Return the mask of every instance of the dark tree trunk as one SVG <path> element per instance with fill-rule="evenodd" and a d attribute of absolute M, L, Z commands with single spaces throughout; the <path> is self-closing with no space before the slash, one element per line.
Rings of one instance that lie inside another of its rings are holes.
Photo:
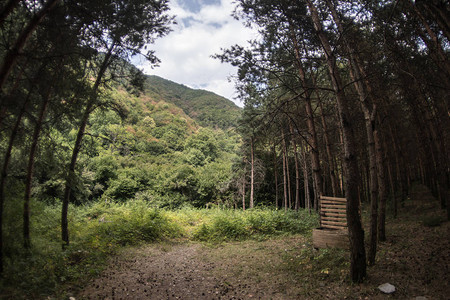
<path fill-rule="evenodd" d="M 34 129 L 33 138 L 30 150 L 27 171 L 26 184 L 24 201 L 23 220 L 23 238 L 24 248 L 28 249 L 31 247 L 30 232 L 30 203 L 32 182 L 34 167 L 35 156 L 38 144 L 40 133 L 50 99 L 49 93 L 44 100 Z"/>
<path fill-rule="evenodd" d="M 251 141 L 251 165 L 250 190 L 250 202 L 249 204 L 250 208 L 254 208 L 254 140 L 252 136 Z"/>
<path fill-rule="evenodd" d="M 345 45 L 350 64 L 350 75 L 360 99 L 362 110 L 364 114 L 367 140 L 369 164 L 369 183 L 371 210 L 369 241 L 368 261 L 369 265 L 373 265 L 375 261 L 377 245 L 378 207 L 378 186 L 377 177 L 376 148 L 376 144 L 373 132 L 377 131 L 376 126 L 375 118 L 377 111 L 374 103 L 371 104 L 367 103 L 370 96 L 371 88 L 370 83 L 368 82 L 356 50 L 347 39 L 346 34 L 334 5 L 328 0 L 327 5 L 331 12 L 334 21 L 341 35 Z"/>
<path fill-rule="evenodd" d="M 347 204 L 347 220 L 349 233 L 350 249 L 351 254 L 350 275 L 353 282 L 362 282 L 366 276 L 366 256 L 364 242 L 364 231 L 362 227 L 360 213 L 360 206 L 358 194 L 358 189 L 359 173 L 356 154 L 356 147 L 352 119 L 349 110 L 349 100 L 344 93 L 344 87 L 336 64 L 336 60 L 330 44 L 323 30 L 317 9 L 314 5 L 311 0 L 307 0 L 307 2 L 315 29 L 324 51 L 333 88 L 336 96 L 340 122 L 343 130 L 345 185 Z"/>
<path fill-rule="evenodd" d="M 305 199 L 305 208 L 308 209 L 310 214 L 311 214 L 311 203 L 309 189 L 309 181 L 307 157 L 307 153 L 306 146 L 305 146 L 303 147 L 302 148 L 303 170 L 304 187 Z"/>
<path fill-rule="evenodd" d="M 283 151 L 282 149 L 283 163 L 283 181 L 284 199 L 284 207 L 285 211 L 287 211 L 288 203 L 288 198 L 287 183 L 286 166 L 287 164 L 286 159 L 286 151 L 284 134 L 282 134 L 282 145 Z"/>
<path fill-rule="evenodd" d="M 340 194 L 337 180 L 336 175 L 335 165 L 332 153 L 330 139 L 329 140 L 328 128 L 324 114 L 323 105 L 319 100 L 319 105 L 321 113 L 321 121 L 324 133 L 324 137 L 326 150 L 326 155 L 329 168 L 329 174 L 331 182 L 332 194 L 332 196 L 337 196 Z"/>
<path fill-rule="evenodd" d="M 297 145 L 294 138 L 291 139 L 292 142 L 294 153 L 295 168 L 296 180 L 296 184 L 295 203 L 295 210 L 298 211 L 300 204 L 300 180 L 299 165 L 298 156 Z M 294 131 L 292 127 L 292 124 L 290 124 L 290 131 L 293 138 L 294 136 Z"/>
<path fill-rule="evenodd" d="M 279 207 L 279 203 L 278 201 L 279 197 L 278 182 L 278 178 L 277 157 L 275 144 L 273 145 L 274 163 L 274 170 L 275 188 L 275 208 L 278 209 Z"/>
<path fill-rule="evenodd" d="M 285 147 L 284 152 L 285 150 L 286 168 L 287 187 L 288 197 L 288 206 L 291 210 L 292 206 L 292 193 L 290 176 L 289 157 L 288 147 L 288 143 L 284 142 Z"/>
<path fill-rule="evenodd" d="M 386 241 L 386 229 L 385 231 L 386 213 L 387 191 L 385 172 L 385 157 L 379 132 L 379 130 L 374 131 L 374 136 L 376 148 L 376 160 L 377 164 L 378 184 L 379 207 L 378 230 L 378 241 Z"/>
<path fill-rule="evenodd" d="M 246 209 L 245 197 L 246 193 L 246 188 L 245 190 L 246 182 L 245 176 L 246 170 L 246 168 L 244 168 L 244 173 L 242 179 L 242 203 L 243 211 L 247 210 Z"/>

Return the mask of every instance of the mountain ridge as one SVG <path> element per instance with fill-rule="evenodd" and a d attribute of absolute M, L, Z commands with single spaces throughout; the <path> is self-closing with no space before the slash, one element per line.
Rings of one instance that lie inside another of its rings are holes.
<path fill-rule="evenodd" d="M 145 75 L 144 92 L 147 95 L 158 100 L 162 100 L 180 107 L 183 111 L 200 125 L 204 127 L 209 127 L 227 129 L 225 128 L 236 127 L 241 109 L 230 100 L 222 96 L 216 94 L 212 92 L 201 89 L 193 89 L 189 87 L 155 75 Z"/>

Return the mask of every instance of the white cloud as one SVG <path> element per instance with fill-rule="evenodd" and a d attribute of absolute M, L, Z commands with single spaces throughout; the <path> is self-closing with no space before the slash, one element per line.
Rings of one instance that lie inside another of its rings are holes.
<path fill-rule="evenodd" d="M 151 69 L 149 65 L 142 61 L 138 61 L 139 67 L 143 68 L 145 73 L 155 75 L 195 88 L 200 88 L 214 92 L 238 103 L 235 104 L 242 106 L 239 100 L 234 100 L 235 93 L 233 83 L 228 82 L 228 77 L 235 74 L 236 69 L 229 64 L 223 64 L 210 56 L 221 52 L 220 48 L 227 48 L 235 44 L 245 45 L 247 41 L 256 38 L 256 32 L 243 26 L 240 21 L 235 20 L 231 15 L 234 5 L 231 0 L 222 0 L 220 5 L 203 5 L 198 13 L 194 13 L 184 8 L 179 4 L 179 0 L 171 2 L 171 13 L 177 16 L 176 20 L 178 24 L 173 26 L 173 31 L 167 36 L 157 40 L 150 48 L 156 51 L 156 56 L 161 59 L 160 67 Z"/>

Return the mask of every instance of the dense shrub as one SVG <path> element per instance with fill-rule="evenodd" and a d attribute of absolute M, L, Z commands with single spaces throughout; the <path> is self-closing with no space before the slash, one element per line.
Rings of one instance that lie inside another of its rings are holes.
<path fill-rule="evenodd" d="M 317 215 L 309 215 L 306 211 L 292 212 L 279 211 L 268 209 L 255 209 L 246 211 L 226 210 L 202 210 L 203 214 L 202 218 L 203 222 L 193 230 L 193 238 L 202 241 L 214 241 L 237 240 L 266 237 L 272 235 L 309 233 L 317 224 Z"/>
<path fill-rule="evenodd" d="M 136 200 L 121 204 L 112 204 L 104 203 L 95 205 L 91 208 L 87 209 L 87 213 L 90 217 L 90 221 L 88 225 L 88 232 L 85 239 L 91 243 L 97 243 L 100 245 L 111 245 L 120 246 L 131 245 L 143 242 L 151 242 L 167 238 L 175 237 L 181 235 L 182 231 L 180 227 L 175 223 L 171 222 L 161 211 L 154 208 L 150 208 L 147 202 Z"/>

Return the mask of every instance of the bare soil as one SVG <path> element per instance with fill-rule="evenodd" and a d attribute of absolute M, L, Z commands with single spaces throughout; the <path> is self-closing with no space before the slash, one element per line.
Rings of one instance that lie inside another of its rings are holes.
<path fill-rule="evenodd" d="M 437 216 L 444 220 L 445 212 L 439 209 L 437 201 L 431 197 L 425 187 L 419 186 L 401 208 L 397 219 L 387 218 L 387 242 L 380 243 L 375 266 L 368 268 L 368 278 L 363 284 L 352 284 L 348 279 L 348 253 L 340 252 L 317 251 L 312 248 L 310 236 L 290 236 L 261 241 L 232 242 L 214 246 L 186 241 L 148 245 L 130 249 L 113 258 L 109 266 L 100 277 L 92 279 L 74 298 L 79 299 L 417 299 L 450 299 L 450 222 L 444 221 L 438 226 L 426 226 L 423 221 L 430 216 Z M 377 287 L 387 281 L 396 287 L 396 292 L 390 295 L 383 294 Z"/>

